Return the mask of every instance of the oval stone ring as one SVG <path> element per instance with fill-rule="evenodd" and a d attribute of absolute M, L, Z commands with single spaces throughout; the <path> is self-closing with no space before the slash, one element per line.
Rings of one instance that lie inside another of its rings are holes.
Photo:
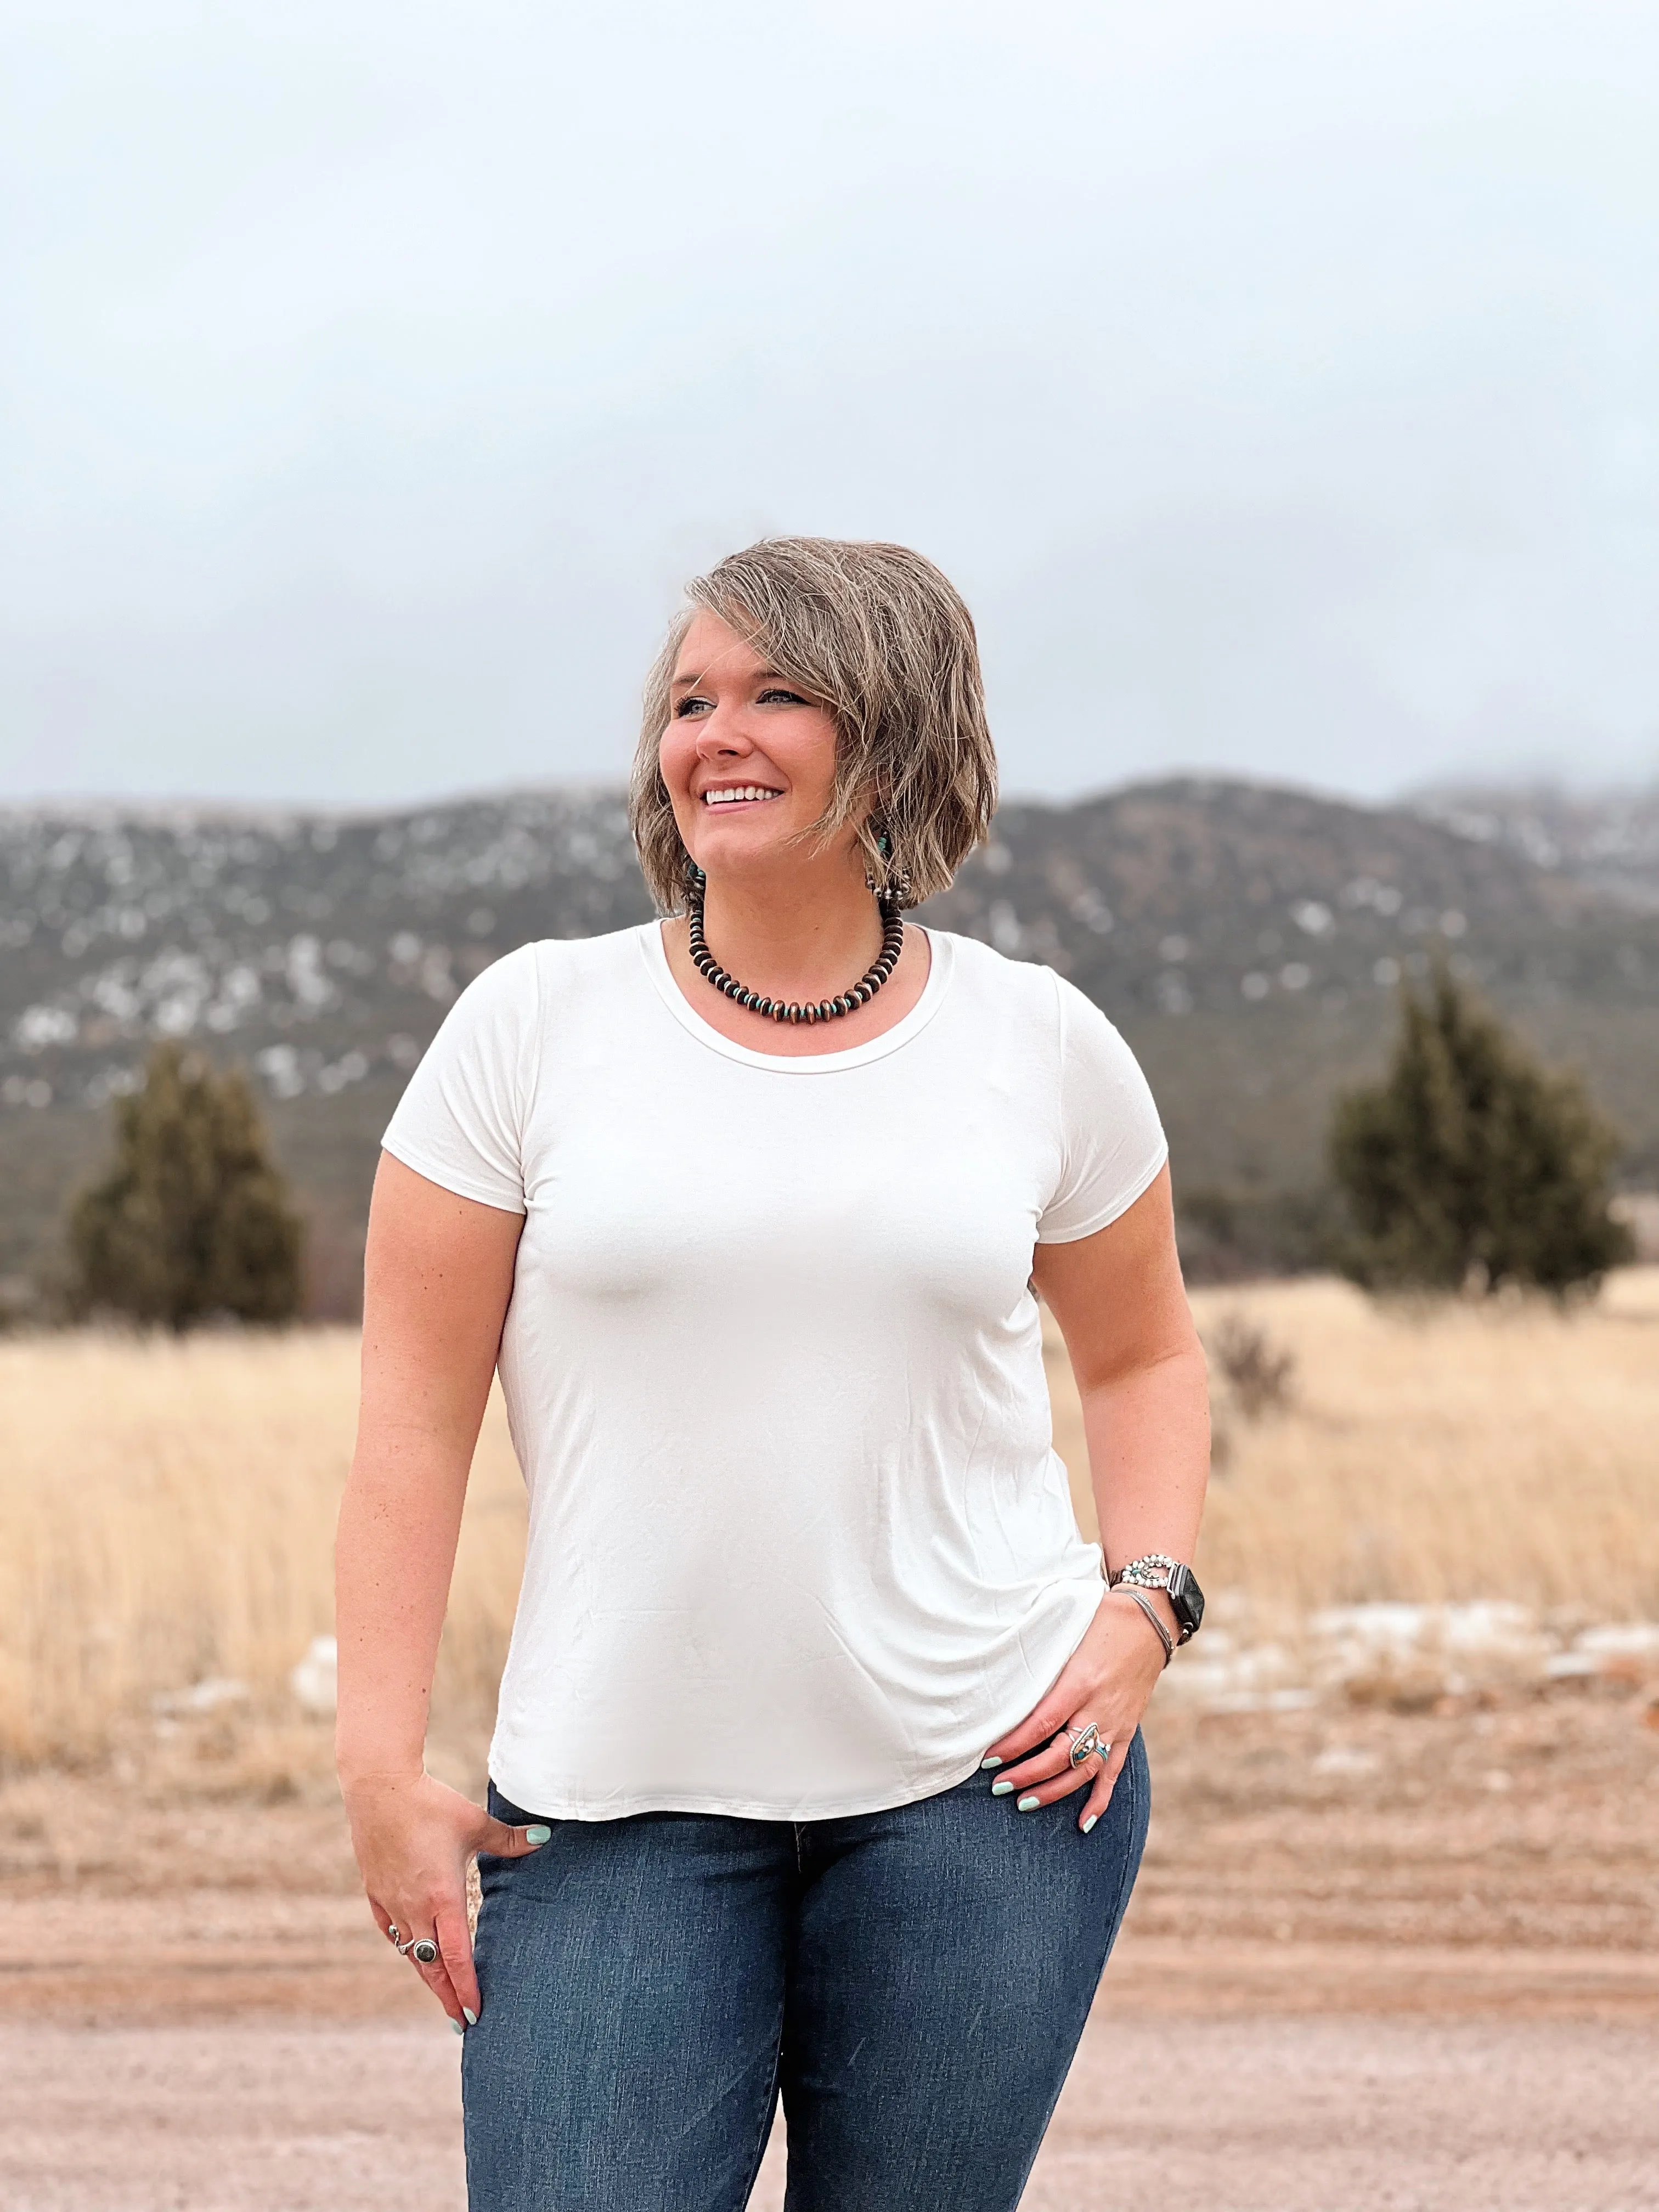
<path fill-rule="evenodd" d="M 1091 1756 L 1097 1753 L 1103 1759 L 1112 1750 L 1110 1743 L 1103 1740 L 1095 1723 L 1087 1721 L 1075 1729 L 1067 1729 L 1063 1731 L 1070 1742 L 1070 1764 L 1074 1768 L 1081 1765 Z"/>
<path fill-rule="evenodd" d="M 400 1954 L 410 1958 L 422 1965 L 429 1966 L 436 1963 L 440 1955 L 439 1946 L 432 1937 L 411 1938 L 397 1945 Z"/>

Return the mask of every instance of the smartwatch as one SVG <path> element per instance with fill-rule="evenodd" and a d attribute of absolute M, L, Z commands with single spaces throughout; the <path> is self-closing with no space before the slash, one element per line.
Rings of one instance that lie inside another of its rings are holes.
<path fill-rule="evenodd" d="M 1147 1554 L 1131 1561 L 1109 1577 L 1109 1588 L 1161 1589 L 1170 1600 L 1179 1630 L 1177 1642 L 1183 1644 L 1196 1633 L 1202 1622 L 1205 1603 L 1203 1593 L 1191 1567 L 1164 1554 Z"/>

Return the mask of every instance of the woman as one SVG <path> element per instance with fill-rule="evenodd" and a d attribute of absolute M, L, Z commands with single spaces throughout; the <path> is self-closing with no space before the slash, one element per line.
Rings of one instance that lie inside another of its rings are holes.
<path fill-rule="evenodd" d="M 367 1251 L 362 1430 L 339 1532 L 340 1775 L 372 1910 L 460 2028 L 472 2212 L 732 2212 L 746 2202 L 781 2093 L 788 2124 L 790 2212 L 992 2212 L 1018 2203 L 1137 1872 L 1149 1802 L 1138 1723 L 1170 1650 L 1202 1608 L 1189 1575 L 1208 1455 L 1204 1373 L 1176 1261 L 1163 1133 L 1140 1072 L 1104 1017 L 1053 972 L 902 921 L 986 835 L 995 793 L 972 622 L 943 575 L 903 548 L 796 538 L 761 544 L 698 580 L 651 680 L 631 803 L 641 864 L 667 921 L 592 941 L 527 945 L 488 969 L 453 1007 L 386 1132 Z M 488 1813 L 423 1774 L 426 1711 L 470 1457 L 497 1366 L 531 1501 L 527 1564 L 492 1747 Z M 1050 1436 L 1034 1285 L 1060 1322 L 1081 1389 L 1106 1561 L 1079 1536 Z M 483 1901 L 470 1943 L 465 1876 L 477 1854 Z"/>

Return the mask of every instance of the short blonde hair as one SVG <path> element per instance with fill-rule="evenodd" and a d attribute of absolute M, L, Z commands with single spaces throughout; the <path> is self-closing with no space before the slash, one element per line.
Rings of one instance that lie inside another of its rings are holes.
<path fill-rule="evenodd" d="M 672 674 L 687 629 L 698 610 L 711 611 L 765 655 L 774 669 L 832 712 L 839 734 L 833 797 L 814 834 L 825 839 L 853 825 L 873 881 L 913 905 L 947 888 L 963 857 L 986 837 L 997 799 L 996 760 L 988 726 L 974 623 L 962 599 L 937 566 L 899 544 L 779 537 L 728 556 L 686 586 L 687 601 L 648 677 L 629 795 L 630 823 L 648 888 L 664 912 L 683 906 L 686 855 L 659 763 L 659 746 L 670 717 Z"/>

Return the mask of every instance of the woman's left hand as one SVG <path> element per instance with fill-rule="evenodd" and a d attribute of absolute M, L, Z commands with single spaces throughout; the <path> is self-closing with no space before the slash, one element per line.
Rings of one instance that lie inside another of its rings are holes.
<path fill-rule="evenodd" d="M 1106 1809 L 1133 1736 L 1164 1664 L 1164 1653 L 1152 1626 L 1133 1602 L 1104 1594 L 1092 1623 L 1053 1687 L 1024 1720 L 989 1747 L 982 1765 L 1003 1769 L 993 1786 L 994 1795 L 1017 1794 L 1016 1808 L 1024 1813 L 1088 1788 L 1078 1824 L 1086 1834 Z M 1092 1723 L 1105 1749 L 1074 1766 L 1067 1729 L 1076 1733 Z"/>

